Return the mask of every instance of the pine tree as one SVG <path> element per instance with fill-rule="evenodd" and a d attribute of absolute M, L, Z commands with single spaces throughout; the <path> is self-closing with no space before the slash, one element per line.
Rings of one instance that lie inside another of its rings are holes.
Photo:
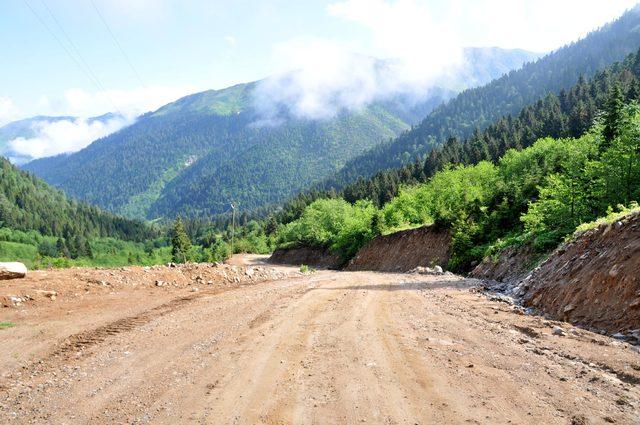
<path fill-rule="evenodd" d="M 60 257 L 70 258 L 70 254 L 67 246 L 64 239 L 62 238 L 58 238 L 56 245 L 57 255 Z"/>
<path fill-rule="evenodd" d="M 184 226 L 181 218 L 179 216 L 174 223 L 172 231 L 171 243 L 172 245 L 172 255 L 173 261 L 178 263 L 182 263 L 187 261 L 187 254 L 191 246 L 191 242 L 189 238 L 184 229 Z"/>
<path fill-rule="evenodd" d="M 620 85 L 616 83 L 610 92 L 607 101 L 604 116 L 604 127 L 603 134 L 605 141 L 604 146 L 601 148 L 605 149 L 610 145 L 614 138 L 618 136 L 622 118 L 622 111 L 624 104 L 624 99 Z"/>

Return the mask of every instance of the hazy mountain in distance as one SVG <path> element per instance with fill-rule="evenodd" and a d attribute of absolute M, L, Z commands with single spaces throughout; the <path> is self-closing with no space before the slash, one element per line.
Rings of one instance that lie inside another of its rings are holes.
<path fill-rule="evenodd" d="M 84 118 L 69 116 L 35 116 L 8 123 L 0 128 L 0 156 L 6 156 L 13 164 L 21 165 L 32 160 L 36 157 L 46 156 L 48 152 L 55 152 L 61 149 L 68 153 L 79 150 L 98 137 L 107 135 L 114 131 L 118 130 L 132 121 L 119 114 L 107 113 L 96 117 Z"/>

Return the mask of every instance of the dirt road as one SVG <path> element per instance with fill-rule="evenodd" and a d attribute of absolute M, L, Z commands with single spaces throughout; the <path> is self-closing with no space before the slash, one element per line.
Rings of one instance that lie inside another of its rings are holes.
<path fill-rule="evenodd" d="M 457 277 L 323 271 L 297 277 L 292 269 L 288 278 L 221 288 L 213 285 L 191 293 L 187 287 L 158 295 L 157 288 L 148 288 L 100 305 L 93 297 L 89 308 L 80 300 L 63 305 L 70 313 L 37 307 L 20 314 L 12 309 L 0 309 L 0 320 L 14 320 L 17 326 L 0 331 L 0 423 L 267 423 L 348 423 L 421 424 L 442 423 L 531 424 L 640 423 L 640 353 L 628 345 L 560 323 L 567 333 L 562 336 L 552 334 L 554 324 L 539 317 L 518 314 L 517 309 L 470 289 L 478 282 Z"/>

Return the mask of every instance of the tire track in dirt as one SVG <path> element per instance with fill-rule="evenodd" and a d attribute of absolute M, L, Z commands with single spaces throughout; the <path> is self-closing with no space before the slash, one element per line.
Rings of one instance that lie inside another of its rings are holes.
<path fill-rule="evenodd" d="M 514 314 L 506 304 L 492 302 L 468 289 L 474 282 L 458 278 L 355 272 L 319 272 L 311 275 L 221 291 L 200 291 L 94 329 L 76 333 L 59 345 L 46 364 L 50 370 L 11 389 L 9 397 L 0 400 L 0 421 L 17 411 L 16 423 L 263 423 L 383 423 L 387 424 L 472 423 L 566 424 L 583 417 L 591 424 L 614 419 L 618 423 L 634 423 L 640 403 L 640 390 L 591 364 L 622 370 L 640 360 L 636 354 L 603 338 L 603 345 L 591 344 L 588 337 L 553 337 L 543 319 Z M 524 331 L 534 329 L 538 338 L 528 337 Z"/>

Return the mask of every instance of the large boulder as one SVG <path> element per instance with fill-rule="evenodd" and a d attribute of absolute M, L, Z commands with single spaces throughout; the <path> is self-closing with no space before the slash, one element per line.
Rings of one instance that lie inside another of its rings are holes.
<path fill-rule="evenodd" d="M 26 266 L 22 263 L 18 262 L 5 262 L 7 263 L 0 262 L 0 280 L 14 279 L 19 278 L 23 278 L 27 275 L 27 270 Z"/>

